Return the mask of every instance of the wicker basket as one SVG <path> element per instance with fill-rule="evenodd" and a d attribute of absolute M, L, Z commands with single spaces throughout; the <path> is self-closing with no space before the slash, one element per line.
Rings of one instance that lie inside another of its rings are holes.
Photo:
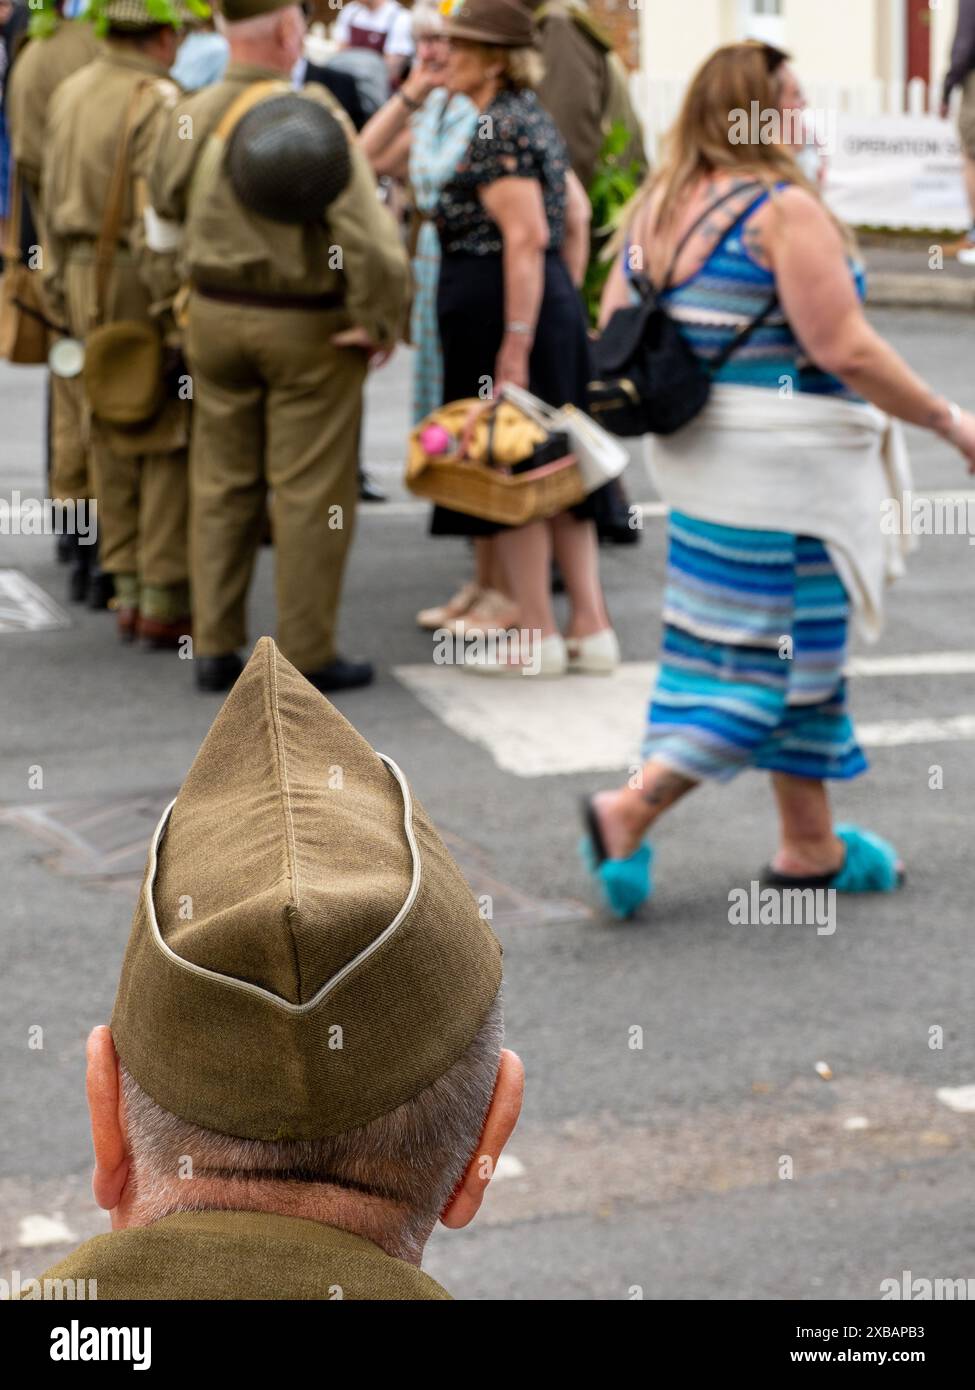
<path fill-rule="evenodd" d="M 483 401 L 467 399 L 451 403 L 434 412 L 412 430 L 405 479 L 407 489 L 442 506 L 498 524 L 517 526 L 556 515 L 581 502 L 587 493 L 575 456 L 567 452 L 551 459 L 552 434 L 510 402 L 503 400 L 486 409 Z M 452 455 L 427 455 L 420 441 L 421 433 L 433 423 L 459 439 L 467 433 L 466 444 Z M 535 453 L 547 461 L 514 473 L 512 469 L 529 461 Z"/>

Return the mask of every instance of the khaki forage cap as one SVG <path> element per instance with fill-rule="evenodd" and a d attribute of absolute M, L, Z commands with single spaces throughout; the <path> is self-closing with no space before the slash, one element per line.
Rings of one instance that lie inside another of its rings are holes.
<path fill-rule="evenodd" d="M 162 1107 L 203 1128 L 254 1139 L 307 1139 L 333 1135 L 364 1124 L 409 1100 L 450 1068 L 471 1042 L 500 988 L 500 949 L 462 876 L 395 764 L 376 753 L 344 718 L 283 658 L 270 638 L 262 638 L 206 737 L 180 791 L 156 831 L 122 971 L 112 1023 L 119 1056 L 140 1086 Z"/>

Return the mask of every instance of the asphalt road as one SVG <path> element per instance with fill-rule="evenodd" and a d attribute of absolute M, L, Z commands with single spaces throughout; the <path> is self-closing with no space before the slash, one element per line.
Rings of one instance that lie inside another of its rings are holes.
<path fill-rule="evenodd" d="M 366 446 L 371 469 L 394 492 L 394 502 L 363 513 L 347 584 L 342 630 L 344 650 L 376 659 L 378 684 L 337 702 L 362 733 L 401 764 L 479 890 L 492 893 L 505 954 L 508 1039 L 526 1061 L 529 1091 L 509 1164 L 471 1229 L 435 1235 L 426 1266 L 460 1298 L 878 1298 L 885 1277 L 975 1277 L 970 1207 L 975 1168 L 975 1114 L 949 1106 L 937 1092 L 975 1084 L 971 942 L 975 765 L 975 553 L 965 536 L 928 536 L 890 597 L 887 631 L 851 684 L 854 713 L 872 732 L 871 773 L 836 794 L 841 814 L 894 839 L 908 863 L 909 883 L 898 897 L 841 900 L 832 936 L 804 927 L 730 925 L 727 894 L 756 877 L 774 842 L 766 782 L 753 774 L 686 799 L 659 829 L 658 893 L 643 919 L 622 929 L 601 920 L 576 859 L 578 795 L 620 779 L 600 761 L 600 740 L 640 739 L 639 716 L 616 682 L 588 681 L 578 721 L 561 742 L 559 683 L 525 683 L 524 726 L 546 726 L 547 760 L 528 775 L 517 754 L 519 710 L 484 742 L 463 673 L 448 670 L 431 697 L 411 675 L 430 667 L 430 640 L 412 624 L 415 610 L 448 594 L 466 569 L 463 543 L 426 538 L 424 513 L 398 485 L 407 419 L 407 356 L 403 353 L 371 381 Z M 194 692 L 189 668 L 173 656 L 120 649 L 108 617 L 70 607 L 65 629 L 0 633 L 0 1118 L 0 1269 L 37 1273 L 76 1241 L 105 1227 L 88 1194 L 89 1153 L 83 1090 L 83 1048 L 88 1029 L 109 1016 L 151 812 L 181 780 L 219 704 Z M 640 548 L 603 550 L 605 585 L 627 663 L 652 661 L 658 641 L 664 522 L 649 516 Z M 880 328 L 945 393 L 974 406 L 971 321 L 963 316 L 918 310 L 875 314 Z M 34 370 L 0 369 L 0 497 L 39 495 L 42 382 Z M 0 535 L 0 571 L 17 570 L 63 607 L 63 578 L 46 537 Z M 917 490 L 963 490 L 975 484 L 944 445 L 911 431 Z M 274 630 L 271 552 L 262 553 L 252 599 L 252 637 Z M 635 499 L 653 498 L 639 464 L 628 479 Z M 27 1046 L 35 1026 L 43 1028 L 43 1049 Z M 891 672 L 876 659 L 905 657 Z M 28 785 L 39 766 L 44 788 Z"/>

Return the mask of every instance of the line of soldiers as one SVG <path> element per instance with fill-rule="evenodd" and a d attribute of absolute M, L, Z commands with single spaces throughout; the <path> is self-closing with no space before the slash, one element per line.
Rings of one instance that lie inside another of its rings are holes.
<path fill-rule="evenodd" d="M 98 508 L 99 564 L 111 581 L 122 640 L 184 648 L 191 630 L 196 683 L 202 690 L 228 690 L 240 672 L 248 587 L 270 497 L 275 550 L 279 645 L 287 658 L 323 692 L 364 684 L 373 676 L 369 663 L 345 660 L 335 650 L 335 626 L 345 561 L 354 529 L 362 393 L 370 357 L 394 346 L 409 302 L 409 265 L 395 221 L 378 200 L 374 179 L 345 115 L 327 90 L 314 85 L 293 93 L 288 79 L 301 53 L 306 23 L 291 0 L 223 0 L 231 60 L 222 81 L 186 97 L 168 76 L 185 26 L 195 21 L 197 0 L 100 0 L 92 11 L 108 29 L 100 44 L 85 20 L 61 20 L 51 37 L 30 41 L 13 66 L 9 99 L 14 148 L 27 185 L 42 244 L 45 299 L 51 318 L 86 346 L 82 374 L 52 381 L 52 495 L 57 499 L 94 497 Z M 326 109 L 336 134 L 330 148 L 320 137 L 311 164 L 286 172 L 305 128 L 295 124 L 295 102 Z M 236 178 L 230 164 L 246 125 L 251 129 Z M 241 180 L 255 185 L 245 203 Z"/>

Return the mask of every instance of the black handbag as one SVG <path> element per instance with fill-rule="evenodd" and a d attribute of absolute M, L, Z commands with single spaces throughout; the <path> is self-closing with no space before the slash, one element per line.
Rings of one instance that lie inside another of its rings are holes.
<path fill-rule="evenodd" d="M 740 185 L 718 198 L 698 217 L 676 247 L 660 290 L 656 290 L 646 276 L 638 273 L 630 279 L 640 293 L 640 302 L 617 309 L 592 347 L 594 377 L 588 385 L 588 412 L 613 434 L 626 437 L 649 433 L 669 435 L 688 423 L 705 407 L 713 376 L 762 324 L 778 302 L 775 292 L 758 314 L 744 326 L 715 358 L 706 361 L 698 356 L 659 300 L 668 287 L 680 253 L 699 226 L 722 204 L 742 191 Z M 724 235 L 745 218 L 760 200 L 760 193 L 728 228 Z"/>

